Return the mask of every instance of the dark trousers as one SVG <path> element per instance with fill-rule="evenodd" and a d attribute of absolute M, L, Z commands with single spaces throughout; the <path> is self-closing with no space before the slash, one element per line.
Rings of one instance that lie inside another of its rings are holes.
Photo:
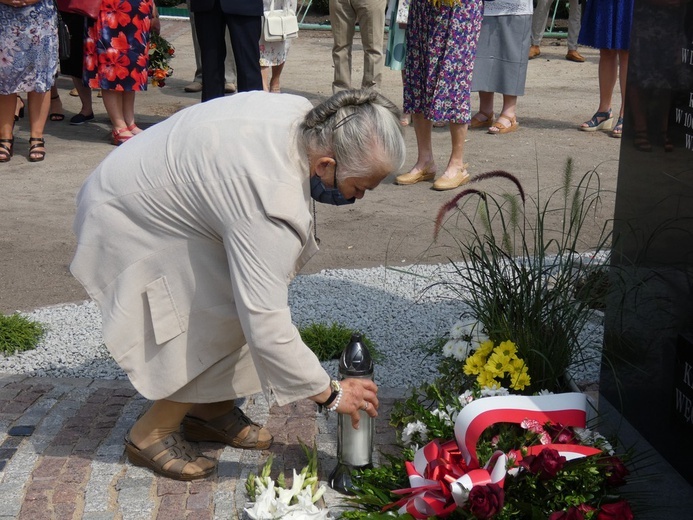
<path fill-rule="evenodd" d="M 195 12 L 195 27 L 200 48 L 202 72 L 202 102 L 224 96 L 225 72 L 224 60 L 226 56 L 225 39 L 225 32 L 228 27 L 237 70 L 237 86 L 239 92 L 263 89 L 259 60 L 260 60 L 259 41 L 261 34 L 261 16 L 249 16 L 235 15 L 224 13 L 221 9 L 219 0 L 215 0 L 213 10 Z"/>

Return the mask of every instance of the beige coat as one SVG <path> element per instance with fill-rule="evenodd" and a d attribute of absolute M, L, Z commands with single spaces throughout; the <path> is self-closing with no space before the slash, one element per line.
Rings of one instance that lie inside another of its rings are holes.
<path fill-rule="evenodd" d="M 70 269 L 102 309 L 105 344 L 142 396 L 155 400 L 165 398 L 185 402 L 215 402 L 264 391 L 281 405 L 322 392 L 329 386 L 329 377 L 292 324 L 288 300 L 288 284 L 300 268 L 318 249 L 313 237 L 307 160 L 297 147 L 296 127 L 312 105 L 304 98 L 253 91 L 207 102 L 185 109 L 114 150 L 91 174 L 80 191 L 74 228 L 79 243 Z"/>

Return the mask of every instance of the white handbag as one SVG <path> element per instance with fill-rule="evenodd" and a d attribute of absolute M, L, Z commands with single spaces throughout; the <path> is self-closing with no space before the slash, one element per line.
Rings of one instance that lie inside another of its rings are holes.
<path fill-rule="evenodd" d="M 263 26 L 263 36 L 265 41 L 270 42 L 282 41 L 297 37 L 299 28 L 297 18 L 295 11 L 287 6 L 289 0 L 285 0 L 285 5 L 284 9 L 274 9 L 274 0 L 272 0 L 268 11 L 264 11 Z"/>

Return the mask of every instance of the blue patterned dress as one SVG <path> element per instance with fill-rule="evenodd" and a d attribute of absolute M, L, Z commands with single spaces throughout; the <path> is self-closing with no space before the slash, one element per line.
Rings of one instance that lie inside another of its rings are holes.
<path fill-rule="evenodd" d="M 478 39 L 483 17 L 482 0 L 461 0 L 461 5 L 435 7 L 427 0 L 412 0 L 406 35 L 407 52 L 405 66 L 404 113 L 422 113 L 426 119 L 433 121 L 446 121 L 461 124 L 469 123 L 471 118 L 470 107 L 471 80 Z"/>
<path fill-rule="evenodd" d="M 630 36 L 634 4 L 634 0 L 587 0 L 583 13 L 581 28 L 578 40 L 579 44 L 599 49 L 628 50 L 630 46 Z"/>
<path fill-rule="evenodd" d="M 32 91 L 42 93 L 49 91 L 53 84 L 58 67 L 57 13 L 53 0 L 40 0 L 38 3 L 24 7 L 16 7 L 0 4 L 0 94 L 5 95 Z"/>

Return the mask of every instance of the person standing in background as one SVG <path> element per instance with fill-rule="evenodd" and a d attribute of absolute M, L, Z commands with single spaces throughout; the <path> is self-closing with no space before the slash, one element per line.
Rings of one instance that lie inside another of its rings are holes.
<path fill-rule="evenodd" d="M 586 5 L 584 18 L 578 42 L 600 50 L 598 74 L 599 82 L 599 106 L 593 117 L 578 127 L 582 131 L 592 132 L 598 130 L 611 131 L 611 136 L 617 138 L 622 136 L 623 119 L 625 104 L 628 57 L 634 0 L 589 0 Z M 621 89 L 621 103 L 619 115 L 614 125 L 611 103 L 617 78 Z"/>
<path fill-rule="evenodd" d="M 263 10 L 263 0 L 190 0 L 190 10 L 195 16 L 195 27 L 200 49 L 202 72 L 202 82 L 201 101 L 206 101 L 224 96 L 225 74 L 224 61 L 226 57 L 225 36 L 227 29 L 230 36 L 237 72 L 237 88 L 239 92 L 263 89 L 260 65 L 259 41 L 261 34 Z"/>
<path fill-rule="evenodd" d="M 387 0 L 329 0 L 329 7 L 333 38 L 332 56 L 335 70 L 332 87 L 333 93 L 343 90 L 352 88 L 352 50 L 356 23 L 359 27 L 364 55 L 364 67 L 361 88 L 372 88 L 379 89 L 381 84 L 384 58 L 383 48 L 385 17 Z"/>
<path fill-rule="evenodd" d="M 389 33 L 385 61 L 385 65 L 392 70 L 401 71 L 402 83 L 404 86 L 405 75 L 404 70 L 406 54 L 406 30 L 408 18 L 410 0 L 389 0 L 388 5 Z M 408 126 L 411 122 L 411 114 L 403 113 L 400 121 L 403 126 Z"/>
<path fill-rule="evenodd" d="M 452 145 L 451 153 L 444 172 L 433 184 L 433 189 L 441 191 L 455 189 L 470 179 L 464 159 L 464 146 L 471 113 L 470 98 L 472 75 L 478 40 L 483 18 L 483 4 L 481 0 L 469 0 L 459 4 L 454 0 L 442 0 L 438 6 L 427 0 L 411 0 L 407 27 L 404 96 L 404 112 L 411 114 L 417 142 L 417 160 L 413 168 L 407 173 L 397 176 L 396 183 L 403 186 L 436 179 L 436 168 L 432 145 L 432 133 L 433 121 L 448 121 Z"/>
<path fill-rule="evenodd" d="M 153 0 L 124 0 L 125 6 L 121 6 L 117 17 L 113 15 L 111 4 L 106 2 L 102 3 L 98 17 L 94 22 L 88 26 L 85 42 L 84 67 L 84 80 L 90 88 L 100 88 L 103 95 L 103 102 L 112 124 L 112 143 L 118 146 L 143 131 L 135 123 L 135 97 L 137 91 L 146 91 L 149 79 L 148 72 L 149 58 L 148 54 L 150 29 L 158 32 L 160 27 L 156 7 Z"/>
<path fill-rule="evenodd" d="M 581 8 L 579 0 L 569 0 L 569 12 L 567 41 L 568 51 L 565 57 L 566 60 L 581 63 L 586 60 L 578 51 L 578 38 L 581 26 Z M 528 58 L 533 59 L 537 57 L 541 54 L 540 45 L 547 24 L 549 11 L 554 0 L 537 0 L 537 4 L 533 16 L 532 22 L 531 45 L 529 52 Z"/>
<path fill-rule="evenodd" d="M 44 160 L 46 153 L 43 133 L 50 107 L 50 93 L 58 68 L 57 10 L 53 0 L 0 0 L 0 51 L 3 55 L 0 61 L 0 162 L 9 162 L 14 152 L 14 137 L 15 113 L 19 114 L 18 105 L 18 93 L 27 91 L 30 126 L 29 151 L 28 159 L 31 163 Z"/>
<path fill-rule="evenodd" d="M 260 62 L 263 85 L 263 89 L 268 92 L 277 93 L 281 93 L 280 81 L 280 77 L 286 61 L 291 41 L 290 39 L 274 42 L 267 42 L 262 34 L 260 41 Z M 275 9 L 283 9 L 288 8 L 295 12 L 297 7 L 297 0 L 280 0 L 280 3 L 275 2 Z M 264 11 L 269 11 L 272 0 L 263 0 Z"/>
<path fill-rule="evenodd" d="M 192 33 L 193 45 L 196 67 L 194 78 L 193 82 L 184 87 L 184 92 L 199 93 L 202 89 L 202 71 L 199 44 L 195 27 L 195 16 L 193 12 L 189 12 L 189 16 Z M 236 66 L 230 39 L 228 31 L 225 38 L 226 48 L 225 71 L 225 83 L 224 90 L 226 94 L 236 92 Z M 188 11 L 190 11 L 190 0 L 187 0 Z"/>
<path fill-rule="evenodd" d="M 503 134 L 512 132 L 520 128 L 516 116 L 517 99 L 524 94 L 526 80 L 532 20 L 532 0 L 507 0 L 503 2 L 497 1 L 484 3 L 484 16 L 477 51 L 471 90 L 479 93 L 480 105 L 479 112 L 472 117 L 470 128 L 485 128 L 491 134 Z M 503 103 L 499 117 L 494 121 L 494 93 L 502 93 Z"/>

